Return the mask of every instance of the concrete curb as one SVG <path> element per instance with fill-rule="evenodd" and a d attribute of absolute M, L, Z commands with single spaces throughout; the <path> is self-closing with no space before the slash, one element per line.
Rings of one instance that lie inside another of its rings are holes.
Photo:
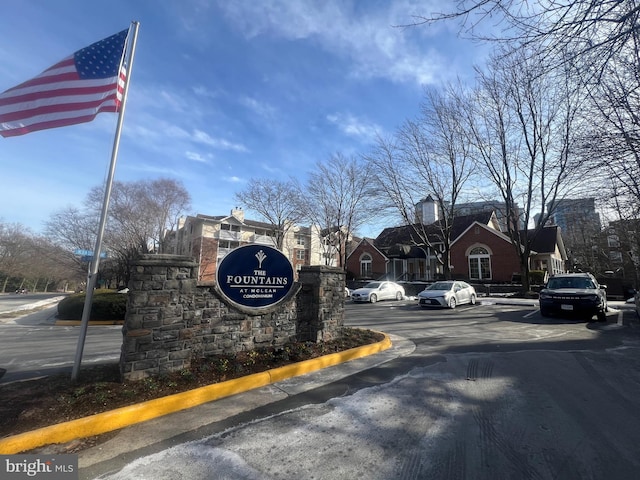
<path fill-rule="evenodd" d="M 280 381 L 381 352 L 392 347 L 390 337 L 384 333 L 384 339 L 379 342 L 320 357 L 231 380 L 164 397 L 58 424 L 0 439 L 0 454 L 15 454 L 46 445 L 63 443 L 73 440 L 102 434 L 183 410 L 233 395 L 262 387 Z"/>
<path fill-rule="evenodd" d="M 88 326 L 102 326 L 123 325 L 125 320 L 89 320 Z M 81 320 L 63 320 L 55 319 L 55 326 L 77 326 L 81 325 Z"/>

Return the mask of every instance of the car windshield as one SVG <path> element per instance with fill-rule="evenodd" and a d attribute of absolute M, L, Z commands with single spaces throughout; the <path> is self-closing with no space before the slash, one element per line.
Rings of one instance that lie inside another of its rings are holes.
<path fill-rule="evenodd" d="M 427 290 L 451 290 L 452 286 L 453 286 L 453 282 L 436 282 L 428 287 Z"/>
<path fill-rule="evenodd" d="M 380 284 L 380 282 L 371 282 L 367 284 L 366 284 L 364 288 L 373 288 L 371 289 L 379 288 Z"/>
<path fill-rule="evenodd" d="M 553 278 L 549 280 L 547 288 L 552 289 L 563 289 L 567 288 L 580 289 L 594 289 L 595 286 L 591 280 L 587 278 L 577 277 L 562 277 L 560 278 Z"/>

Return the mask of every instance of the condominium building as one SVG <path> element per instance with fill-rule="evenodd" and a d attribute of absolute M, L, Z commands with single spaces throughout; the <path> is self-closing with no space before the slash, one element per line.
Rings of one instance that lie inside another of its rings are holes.
<path fill-rule="evenodd" d="M 550 219 L 552 224 L 559 226 L 563 233 L 564 239 L 570 239 L 572 236 L 592 238 L 594 234 L 598 234 L 602 229 L 600 216 L 595 207 L 595 198 L 578 198 L 576 199 L 561 199 L 552 204 L 547 205 L 548 210 L 552 212 Z"/>
<path fill-rule="evenodd" d="M 222 258 L 232 250 L 242 245 L 251 244 L 258 244 L 276 247 L 276 226 L 268 223 L 247 219 L 242 209 L 234 208 L 228 216 L 212 216 L 199 214 L 182 218 L 176 232 L 172 232 L 174 247 L 174 253 L 193 257 L 198 263 L 198 280 L 203 283 L 215 282 L 217 265 Z M 327 250 L 319 228 L 291 225 L 286 231 L 281 250 L 290 260 L 296 272 L 304 265 L 336 265 L 335 255 L 327 257 Z"/>
<path fill-rule="evenodd" d="M 598 246 L 598 239 L 602 230 L 600 216 L 595 207 L 595 198 L 579 198 L 575 199 L 562 199 L 546 206 L 551 213 L 548 223 L 560 227 L 567 251 L 570 268 L 577 268 L 597 272 L 600 268 L 600 264 L 597 260 L 601 250 Z"/>

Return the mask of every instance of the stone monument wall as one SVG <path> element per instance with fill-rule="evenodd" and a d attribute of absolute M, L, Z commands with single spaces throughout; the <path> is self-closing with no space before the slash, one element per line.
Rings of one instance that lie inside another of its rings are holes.
<path fill-rule="evenodd" d="M 302 267 L 298 282 L 285 300 L 272 307 L 253 310 L 228 304 L 213 285 L 197 285 L 197 264 L 189 257 L 170 255 L 144 255 L 132 265 L 120 363 L 122 380 L 138 380 L 188 368 L 192 359 L 220 354 L 233 354 L 238 352 L 283 345 L 295 341 L 326 341 L 337 337 L 344 321 L 344 296 L 345 274 L 342 269 L 317 266 Z"/>

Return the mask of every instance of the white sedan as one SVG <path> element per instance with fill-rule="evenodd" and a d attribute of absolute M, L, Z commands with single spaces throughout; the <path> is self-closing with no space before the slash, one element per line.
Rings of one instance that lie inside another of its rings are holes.
<path fill-rule="evenodd" d="M 351 296 L 352 301 L 357 302 L 368 302 L 375 303 L 380 300 L 402 300 L 405 293 L 404 287 L 396 283 L 388 281 L 373 281 L 375 282 L 370 282 L 363 287 L 352 291 Z"/>
<path fill-rule="evenodd" d="M 467 304 L 475 305 L 477 299 L 477 295 L 474 287 L 463 281 L 440 281 L 431 285 L 418 294 L 419 305 L 422 307 L 429 307 L 433 306 L 454 308 L 458 305 Z"/>

